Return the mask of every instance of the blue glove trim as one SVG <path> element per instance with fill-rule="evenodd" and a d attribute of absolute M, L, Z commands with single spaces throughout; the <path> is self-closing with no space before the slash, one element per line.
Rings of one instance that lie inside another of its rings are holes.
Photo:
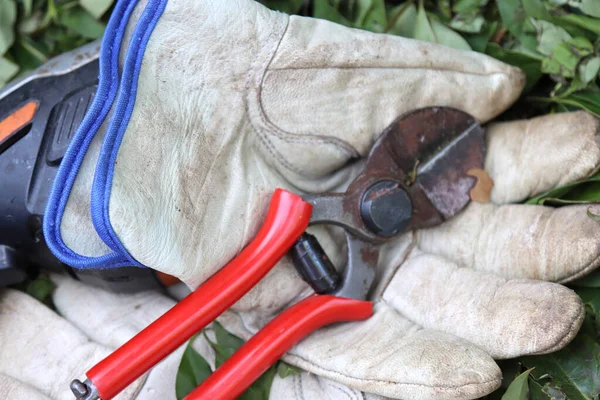
<path fill-rule="evenodd" d="M 123 71 L 121 85 L 112 116 L 104 138 L 97 162 L 91 194 L 91 215 L 94 226 L 101 239 L 113 250 L 137 265 L 142 266 L 128 252 L 114 231 L 109 218 L 109 203 L 111 192 L 114 169 L 119 148 L 131 117 L 135 104 L 139 74 L 145 50 L 151 34 L 166 5 L 166 0 L 150 0 L 143 14 L 140 18 L 131 39 Z"/>
<path fill-rule="evenodd" d="M 43 226 L 44 236 L 49 248 L 56 257 L 64 263 L 77 268 L 105 268 L 132 265 L 140 265 L 126 252 L 118 251 L 97 257 L 89 257 L 77 253 L 65 245 L 60 232 L 61 221 L 78 172 L 92 140 L 109 112 L 119 89 L 118 57 L 126 27 L 137 0 L 120 0 L 115 7 L 109 21 L 102 41 L 99 62 L 99 85 L 91 105 L 75 134 L 64 156 L 58 171 L 47 203 Z M 130 43 L 134 43 L 148 31 L 152 31 L 166 4 L 166 0 L 151 0 L 144 11 L 140 23 L 149 13 L 153 18 L 145 18 L 151 20 L 151 25 L 137 25 Z M 130 48 L 126 58 L 126 64 L 132 52 L 138 53 Z M 132 79 L 124 74 L 125 80 Z"/>

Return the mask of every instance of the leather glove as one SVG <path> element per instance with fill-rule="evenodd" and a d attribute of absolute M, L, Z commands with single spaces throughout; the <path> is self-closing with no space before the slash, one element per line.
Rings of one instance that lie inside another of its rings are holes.
<path fill-rule="evenodd" d="M 0 387 L 2 398 L 13 400 L 73 400 L 73 395 L 69 389 L 70 380 L 78 376 L 103 358 L 173 306 L 176 301 L 158 292 L 151 291 L 135 294 L 115 294 L 91 287 L 64 276 L 53 275 L 52 280 L 57 286 L 51 297 L 56 308 L 56 313 L 29 295 L 13 289 L 0 290 Z M 381 400 L 378 396 L 361 393 L 329 380 L 303 372 L 284 378 L 275 377 L 269 399 L 274 400 L 291 400 L 314 399 L 333 400 L 341 398 L 368 400 Z M 114 400 L 176 400 L 175 390 L 176 376 L 186 343 L 119 395 Z M 214 367 L 215 352 L 202 334 L 193 341 L 193 348 Z M 207 335 L 212 336 L 212 331 L 208 330 Z"/>
<path fill-rule="evenodd" d="M 105 267 L 137 263 L 177 276 L 194 288 L 220 269 L 251 240 L 262 222 L 272 190 L 278 186 L 298 193 L 342 191 L 361 167 L 361 161 L 383 128 L 399 115 L 424 106 L 449 106 L 464 110 L 485 123 L 503 111 L 520 95 L 525 79 L 521 71 L 480 54 L 460 51 L 418 41 L 350 29 L 329 22 L 272 12 L 249 0 L 190 3 L 182 0 L 152 0 L 131 7 L 125 2 L 118 3 L 104 38 L 100 90 L 59 171 L 45 221 L 45 236 L 58 258 L 77 267 Z M 364 391 L 395 398 L 464 399 L 480 397 L 500 386 L 501 372 L 493 360 L 554 351 L 567 344 L 577 332 L 585 310 L 575 293 L 551 281 L 564 282 L 584 274 L 598 265 L 598 226 L 580 206 L 552 209 L 540 206 L 510 205 L 529 196 L 591 174 L 599 164 L 598 121 L 582 112 L 488 126 L 486 170 L 496 183 L 490 204 L 473 204 L 454 219 L 437 228 L 407 233 L 386 248 L 379 260 L 374 316 L 365 322 L 342 324 L 322 329 L 302 341 L 283 358 L 302 369 Z M 246 339 L 292 302 L 311 293 L 286 259 L 221 319 L 227 328 Z M 310 228 L 338 267 L 344 263 L 340 234 L 327 227 Z"/>
<path fill-rule="evenodd" d="M 125 342 L 174 305 L 175 301 L 157 292 L 146 292 L 133 295 L 114 294 L 84 285 L 68 277 L 55 275 L 51 278 L 57 285 L 52 297 L 57 313 L 25 293 L 12 289 L 0 290 L 0 383 L 2 398 L 14 400 L 73 400 L 73 395 L 69 388 L 70 381 L 80 375 Z M 186 343 L 120 394 L 116 399 L 127 400 L 175 399 L 175 378 Z M 198 336 L 194 343 L 194 348 L 209 359 L 215 355 L 203 336 Z"/>

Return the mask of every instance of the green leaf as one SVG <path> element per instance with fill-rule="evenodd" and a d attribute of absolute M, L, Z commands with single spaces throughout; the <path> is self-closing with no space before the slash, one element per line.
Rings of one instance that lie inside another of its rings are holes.
<path fill-rule="evenodd" d="M 498 25 L 496 21 L 485 25 L 481 32 L 475 35 L 465 35 L 465 38 L 473 50 L 479 52 L 485 53 L 488 43 L 494 34 Z"/>
<path fill-rule="evenodd" d="M 568 400 L 565 394 L 562 392 L 549 382 L 548 382 L 543 386 L 535 380 L 531 376 L 529 377 L 530 399 L 533 400 Z"/>
<path fill-rule="evenodd" d="M 79 3 L 84 10 L 85 10 L 96 19 L 98 19 L 110 8 L 113 3 L 113 0 L 79 0 Z"/>
<path fill-rule="evenodd" d="M 270 391 L 274 377 L 275 377 L 276 369 L 271 367 L 256 380 L 243 394 L 238 397 L 238 400 L 269 400 Z"/>
<path fill-rule="evenodd" d="M 569 282 L 569 286 L 575 286 L 581 288 L 600 288 L 600 270 L 596 270 L 591 273 L 583 277 L 571 282 Z M 580 292 L 580 289 L 578 289 L 577 292 L 584 301 L 588 300 L 584 299 Z M 598 307 L 596 313 L 600 315 L 600 301 Z M 598 297 L 600 300 L 600 293 Z"/>
<path fill-rule="evenodd" d="M 41 302 L 45 302 L 48 300 L 55 288 L 54 283 L 45 275 L 41 275 L 34 279 L 33 281 L 29 282 L 25 290 L 27 293 Z"/>
<path fill-rule="evenodd" d="M 547 394 L 544 393 L 541 385 L 532 378 L 530 376 L 528 382 L 530 393 L 530 400 L 550 400 L 550 399 Z"/>
<path fill-rule="evenodd" d="M 582 12 L 588 15 L 593 17 L 600 18 L 600 2 L 597 0 L 582 0 L 578 1 L 569 1 L 569 5 L 579 8 Z"/>
<path fill-rule="evenodd" d="M 540 0 L 522 0 L 523 7 L 525 12 L 529 17 L 537 19 L 544 20 L 548 21 L 552 19 L 551 15 L 545 7 L 543 2 Z"/>
<path fill-rule="evenodd" d="M 98 21 L 80 7 L 75 7 L 59 15 L 59 22 L 64 26 L 76 32 L 86 38 L 92 39 L 96 39 L 102 36 L 105 28 L 105 24 Z"/>
<path fill-rule="evenodd" d="M 232 334 L 225 330 L 221 324 L 216 321 L 213 324 L 213 328 L 215 333 L 216 339 L 216 343 L 221 346 L 232 349 L 234 351 L 238 350 L 244 343 L 242 339 Z"/>
<path fill-rule="evenodd" d="M 556 87 L 551 94 L 554 97 L 567 97 L 573 93 L 585 89 L 589 85 L 580 79 L 579 75 L 576 75 L 571 81 L 559 82 Z"/>
<path fill-rule="evenodd" d="M 33 0 L 21 0 L 20 3 L 22 4 L 23 8 L 24 15 L 25 17 L 29 17 L 31 15 L 33 3 Z"/>
<path fill-rule="evenodd" d="M 414 38 L 416 39 L 434 43 L 437 43 L 437 39 L 430 23 L 429 19 L 423 6 L 423 2 L 420 1 L 417 15 L 414 33 Z"/>
<path fill-rule="evenodd" d="M 587 90 L 578 92 L 560 100 L 564 103 L 574 105 L 586 110 L 595 115 L 600 117 L 600 92 L 593 90 L 587 89 Z"/>
<path fill-rule="evenodd" d="M 211 341 L 209 337 L 205 334 L 205 336 L 215 351 L 215 365 L 217 368 L 221 365 L 239 349 L 243 345 L 244 341 L 240 338 L 228 332 L 215 320 L 213 323 L 213 328 L 216 339 L 216 343 Z"/>
<path fill-rule="evenodd" d="M 16 18 L 16 6 L 14 0 L 0 0 L 0 56 L 2 56 L 12 45 L 14 41 L 14 26 Z"/>
<path fill-rule="evenodd" d="M 582 200 L 581 191 L 582 190 L 591 185 L 595 186 L 600 184 L 600 174 L 596 174 L 588 178 L 579 180 L 559 187 L 548 191 L 532 198 L 527 201 L 526 204 L 533 204 L 544 205 L 550 200 L 563 200 L 580 201 Z M 595 199 L 590 199 L 584 190 L 583 197 L 585 202 L 594 201 L 600 201 L 600 192 L 597 193 Z"/>
<path fill-rule="evenodd" d="M 549 400 L 568 400 L 567 395 L 550 383 L 546 383 L 542 389 L 543 393 L 546 394 Z"/>
<path fill-rule="evenodd" d="M 347 19 L 339 12 L 337 8 L 331 5 L 328 0 L 314 0 L 313 5 L 313 17 L 328 20 L 340 24 L 347 26 L 352 26 L 352 23 Z"/>
<path fill-rule="evenodd" d="M 583 302 L 592 309 L 586 311 L 593 313 L 596 317 L 600 316 L 600 284 L 599 286 L 589 287 L 580 287 L 576 288 L 576 292 Z M 583 280 L 583 278 L 579 280 Z M 571 285 L 571 283 L 568 284 Z"/>
<path fill-rule="evenodd" d="M 389 28 L 387 32 L 396 35 L 410 38 L 414 38 L 417 15 L 417 9 L 415 5 L 409 2 L 407 2 L 393 8 L 388 11 L 388 19 L 390 22 Z"/>
<path fill-rule="evenodd" d="M 481 8 L 485 6 L 488 2 L 488 0 L 458 0 L 453 4 L 452 10 L 456 13 L 476 13 L 480 12 Z"/>
<path fill-rule="evenodd" d="M 593 45 L 587 38 L 583 37 L 575 37 L 567 41 L 567 43 L 570 47 L 573 53 L 577 55 L 581 58 L 589 55 L 593 53 L 594 49 Z"/>
<path fill-rule="evenodd" d="M 46 49 L 40 44 L 35 42 L 26 36 L 22 36 L 14 45 L 11 51 L 14 56 L 16 62 L 20 65 L 22 70 L 32 70 L 44 64 L 48 59 L 48 54 Z"/>
<path fill-rule="evenodd" d="M 212 373 L 209 363 L 191 346 L 195 338 L 194 336 L 189 342 L 184 352 L 177 372 L 175 386 L 177 399 L 181 400 L 191 392 Z"/>
<path fill-rule="evenodd" d="M 384 0 L 358 0 L 357 5 L 358 15 L 354 25 L 358 28 L 364 29 L 375 32 L 384 32 L 387 26 L 387 20 Z"/>
<path fill-rule="evenodd" d="M 19 21 L 18 26 L 18 30 L 19 34 L 31 34 L 43 28 L 42 21 L 43 16 L 41 12 L 36 12 L 31 15 Z"/>
<path fill-rule="evenodd" d="M 459 34 L 455 32 L 451 29 L 447 27 L 439 21 L 435 19 L 431 19 L 431 25 L 433 29 L 434 34 L 438 43 L 443 45 L 457 49 L 470 51 L 471 49 L 467 41 Z"/>
<path fill-rule="evenodd" d="M 572 38 L 553 46 L 551 57 L 545 58 L 542 63 L 542 72 L 555 75 L 571 78 L 575 76 L 576 70 L 580 60 L 593 52 L 593 46 L 587 39 L 580 37 Z"/>
<path fill-rule="evenodd" d="M 538 43 L 537 50 L 544 55 L 551 56 L 555 47 L 561 43 L 566 41 L 572 38 L 570 34 L 564 29 L 546 21 L 541 20 L 535 21 L 534 19 L 534 25 L 537 31 L 537 37 Z"/>
<path fill-rule="evenodd" d="M 581 63 L 578 68 L 579 76 L 582 82 L 586 84 L 592 81 L 597 77 L 600 70 L 600 57 L 590 57 Z"/>
<path fill-rule="evenodd" d="M 581 15 L 571 14 L 566 14 L 568 15 L 556 16 L 555 15 L 554 20 L 558 22 L 569 23 L 574 25 L 585 29 L 598 35 L 600 35 L 600 19 L 596 19 L 594 18 Z"/>
<path fill-rule="evenodd" d="M 541 66 L 541 59 L 535 57 L 528 53 L 513 51 L 505 49 L 493 43 L 489 43 L 486 49 L 486 54 L 487 54 L 499 60 L 511 65 L 518 67 L 526 73 L 526 83 L 524 93 L 527 93 L 538 81 L 542 77 Z"/>
<path fill-rule="evenodd" d="M 520 361 L 526 366 L 535 368 L 531 373 L 538 382 L 545 376 L 552 378 L 552 384 L 563 392 L 569 400 L 593 400 L 600 394 L 600 345 L 596 340 L 595 316 L 588 313 L 580 332 L 570 344 L 560 351 L 544 355 L 524 357 Z"/>
<path fill-rule="evenodd" d="M 472 50 L 464 38 L 435 19 L 430 19 L 425 11 L 422 0 L 419 5 L 414 34 L 414 38 L 417 39 L 433 43 L 437 43 L 458 49 L 467 50 Z"/>
<path fill-rule="evenodd" d="M 525 22 L 527 18 L 527 15 L 523 7 L 521 0 L 495 0 L 503 22 L 506 27 L 519 41 L 523 47 L 531 51 L 535 51 L 537 42 L 534 35 L 526 32 L 524 28 Z"/>
<path fill-rule="evenodd" d="M 297 14 L 300 10 L 303 4 L 303 0 L 262 0 L 260 2 L 271 9 L 279 11 L 290 14 Z"/>
<path fill-rule="evenodd" d="M 452 29 L 467 33 L 477 33 L 481 32 L 483 26 L 486 20 L 480 15 L 457 14 L 450 22 L 449 25 Z"/>
<path fill-rule="evenodd" d="M 587 89 L 572 94 L 566 97 L 554 97 L 548 98 L 530 97 L 529 100 L 537 102 L 563 104 L 567 106 L 572 106 L 578 109 L 584 109 L 598 117 L 600 117 L 600 92 L 596 90 Z"/>
<path fill-rule="evenodd" d="M 452 11 L 450 3 L 450 0 L 438 0 L 437 3 L 438 8 L 445 21 L 448 21 L 452 16 Z"/>
<path fill-rule="evenodd" d="M 0 87 L 4 86 L 8 81 L 16 75 L 19 70 L 19 66 L 11 61 L 4 57 L 0 57 Z"/>
<path fill-rule="evenodd" d="M 280 361 L 277 366 L 277 372 L 278 376 L 282 379 L 295 374 L 299 373 L 300 371 L 299 369 L 286 363 L 282 361 Z"/>
<path fill-rule="evenodd" d="M 502 400 L 528 400 L 529 396 L 529 392 L 528 379 L 529 375 L 533 368 L 527 370 L 518 376 L 510 385 L 505 393 L 502 397 Z"/>

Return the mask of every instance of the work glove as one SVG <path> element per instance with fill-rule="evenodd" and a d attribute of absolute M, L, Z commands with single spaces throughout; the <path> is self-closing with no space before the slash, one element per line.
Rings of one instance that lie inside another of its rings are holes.
<path fill-rule="evenodd" d="M 523 72 L 486 56 L 403 38 L 358 31 L 324 21 L 273 12 L 250 0 L 189 2 L 182 0 L 152 0 L 141 4 L 117 3 L 103 42 L 100 85 L 94 102 L 63 161 L 50 200 L 44 227 L 49 246 L 61 260 L 81 268 L 141 264 L 178 277 L 194 289 L 229 262 L 254 236 L 263 221 L 272 192 L 277 186 L 301 194 L 344 190 L 362 167 L 362 160 L 382 130 L 399 115 L 425 106 L 448 106 L 467 111 L 483 123 L 497 116 L 517 99 L 525 82 Z M 378 278 L 372 296 L 374 315 L 365 322 L 338 324 L 315 332 L 284 355 L 284 360 L 304 370 L 359 390 L 402 399 L 474 399 L 499 387 L 502 375 L 494 359 L 552 352 L 566 345 L 578 331 L 585 310 L 575 293 L 558 284 L 586 274 L 598 265 L 600 231 L 581 205 L 557 209 L 517 204 L 530 196 L 592 174 L 599 164 L 598 121 L 582 111 L 487 126 L 486 170 L 495 183 L 489 204 L 473 203 L 458 216 L 437 228 L 407 233 L 385 246 L 378 261 Z M 286 307 L 311 293 L 287 258 L 220 319 L 227 329 L 246 339 Z M 339 269 L 345 264 L 343 238 L 333 227 L 310 227 Z"/>
<path fill-rule="evenodd" d="M 56 308 L 55 312 L 29 295 L 13 289 L 0 289 L 0 386 L 0 394 L 3 399 L 16 400 L 73 400 L 73 395 L 69 388 L 70 382 L 103 358 L 173 306 L 176 301 L 156 291 L 133 294 L 117 294 L 87 286 L 66 276 L 53 275 L 52 279 L 56 286 L 51 298 Z M 271 399 L 301 400 L 308 399 L 334 400 L 340 398 L 340 393 L 344 393 L 344 398 L 351 400 L 380 400 L 380 397 L 351 390 L 335 382 L 303 372 L 283 379 L 276 376 L 271 389 Z M 176 376 L 187 342 L 114 399 L 119 400 L 176 400 Z M 193 348 L 214 368 L 215 353 L 203 334 L 198 336 L 193 341 Z M 210 328 L 206 334 L 214 341 L 214 336 Z"/>
<path fill-rule="evenodd" d="M 52 298 L 56 312 L 27 294 L 13 289 L 0 289 L 0 382 L 0 391 L 2 399 L 21 400 L 70 400 L 74 398 L 69 387 L 71 380 L 82 377 L 82 373 L 109 354 L 174 305 L 175 301 L 156 292 L 146 292 L 133 295 L 115 294 L 87 286 L 66 276 L 54 275 L 52 279 L 56 285 Z M 149 373 L 139 379 L 118 396 L 118 400 L 152 400 L 157 399 L 174 400 L 176 375 L 186 345 L 182 346 L 164 360 Z M 193 343 L 197 351 L 211 359 L 212 350 L 202 335 Z"/>

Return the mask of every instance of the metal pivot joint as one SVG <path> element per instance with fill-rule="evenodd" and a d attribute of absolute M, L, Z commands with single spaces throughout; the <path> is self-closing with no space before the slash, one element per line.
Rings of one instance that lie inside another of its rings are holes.
<path fill-rule="evenodd" d="M 403 231 L 410 222 L 412 214 L 412 204 L 409 195 L 399 182 L 389 180 L 385 180 L 376 183 L 366 190 L 361 201 L 360 210 L 363 221 L 370 230 L 377 235 L 387 237 L 391 237 Z"/>
<path fill-rule="evenodd" d="M 72 392 L 77 400 L 96 400 L 100 399 L 97 389 L 91 381 L 87 379 L 83 382 L 77 379 L 76 379 L 71 382 L 70 387 Z"/>

